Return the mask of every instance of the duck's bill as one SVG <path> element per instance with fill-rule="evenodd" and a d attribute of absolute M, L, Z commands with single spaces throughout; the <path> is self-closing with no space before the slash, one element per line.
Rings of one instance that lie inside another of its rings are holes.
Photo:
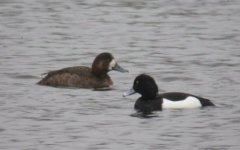
<path fill-rule="evenodd" d="M 133 88 L 128 91 L 123 93 L 123 97 L 124 97 L 135 94 L 136 92 Z"/>
<path fill-rule="evenodd" d="M 129 72 L 129 71 L 121 67 L 121 66 L 117 64 L 113 67 L 113 71 L 114 70 L 121 72 Z"/>

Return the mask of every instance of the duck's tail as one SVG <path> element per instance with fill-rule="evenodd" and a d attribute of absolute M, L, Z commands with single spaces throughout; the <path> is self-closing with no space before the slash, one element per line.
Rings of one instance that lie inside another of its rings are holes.
<path fill-rule="evenodd" d="M 200 100 L 203 107 L 206 106 L 215 106 L 215 104 L 211 102 L 211 100 L 205 98 L 201 98 Z"/>

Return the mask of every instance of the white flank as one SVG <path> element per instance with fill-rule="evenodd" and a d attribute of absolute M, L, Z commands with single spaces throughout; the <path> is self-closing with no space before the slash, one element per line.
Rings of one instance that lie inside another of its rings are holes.
<path fill-rule="evenodd" d="M 196 97 L 188 96 L 186 99 L 178 101 L 172 101 L 168 99 L 164 98 L 163 97 L 163 102 L 162 106 L 163 110 L 165 108 L 169 109 L 180 108 L 178 109 L 183 108 L 197 108 L 202 106 L 200 102 Z"/>
<path fill-rule="evenodd" d="M 109 68 L 107 69 L 111 70 L 116 66 L 116 62 L 113 58 L 109 65 Z"/>

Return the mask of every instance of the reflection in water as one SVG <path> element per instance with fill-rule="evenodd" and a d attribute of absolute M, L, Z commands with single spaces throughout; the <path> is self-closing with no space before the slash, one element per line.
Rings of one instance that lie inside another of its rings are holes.
<path fill-rule="evenodd" d="M 229 149 L 236 150 L 240 149 L 239 139 L 240 135 L 239 120 L 240 107 L 239 102 L 239 78 L 240 74 L 239 67 L 240 63 L 239 58 L 239 13 L 240 1 L 236 0 L 227 1 L 223 0 L 202 1 L 196 0 L 189 1 L 149 0 L 106 0 L 38 1 L 21 0 L 21 2 L 10 0 L 0 0 L 0 7 L 0 78 L 0 122 L 0 149 L 49 149 L 102 149 L 106 150 L 119 149 Z M 114 81 L 114 87 L 102 89 L 54 88 L 34 84 L 40 80 L 40 74 L 46 71 L 72 66 L 91 66 L 92 58 L 98 54 L 106 51 L 111 52 L 123 66 L 129 69 L 129 74 L 109 73 Z M 157 113 L 143 114 L 136 112 L 133 108 L 134 103 L 139 94 L 128 99 L 122 98 L 122 93 L 130 87 L 134 78 L 141 73 L 147 73 L 155 78 L 160 89 L 165 92 L 175 91 L 191 93 L 212 99 L 218 107 L 212 108 L 188 110 L 164 110 Z"/>
<path fill-rule="evenodd" d="M 95 88 L 92 90 L 97 91 L 111 91 L 115 89 L 112 87 L 105 87 L 103 88 Z"/>
<path fill-rule="evenodd" d="M 141 118 L 144 118 L 148 119 L 149 118 L 158 117 L 159 115 L 155 113 L 151 112 L 137 112 L 132 114 L 129 116 Z"/>

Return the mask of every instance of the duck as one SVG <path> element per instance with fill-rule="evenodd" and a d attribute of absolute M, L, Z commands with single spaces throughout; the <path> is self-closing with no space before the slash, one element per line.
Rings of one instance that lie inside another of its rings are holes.
<path fill-rule="evenodd" d="M 77 66 L 69 67 L 61 69 L 48 72 L 45 77 L 40 80 L 37 84 L 55 87 L 66 87 L 87 88 L 95 88 L 93 89 L 110 87 L 113 83 L 113 82 L 108 74 L 109 71 L 115 70 L 121 72 L 127 72 L 129 71 L 125 69 L 120 66 L 115 59 L 111 53 L 107 52 L 104 52 L 97 55 L 94 60 L 91 67 L 83 66 Z"/>
<path fill-rule="evenodd" d="M 123 93 L 124 97 L 138 93 L 142 96 L 136 100 L 134 107 L 134 109 L 140 112 L 146 112 L 146 113 L 154 111 L 160 111 L 164 109 L 175 109 L 194 108 L 198 108 L 208 106 L 216 106 L 208 99 L 204 98 L 194 95 L 186 93 L 176 92 L 170 92 L 158 94 L 158 87 L 154 79 L 150 76 L 146 74 L 139 74 L 135 79 L 133 83 L 133 87 L 127 92 Z"/>

